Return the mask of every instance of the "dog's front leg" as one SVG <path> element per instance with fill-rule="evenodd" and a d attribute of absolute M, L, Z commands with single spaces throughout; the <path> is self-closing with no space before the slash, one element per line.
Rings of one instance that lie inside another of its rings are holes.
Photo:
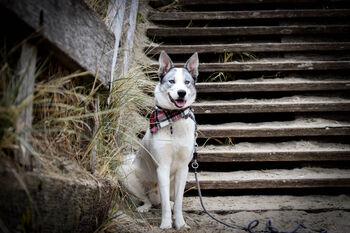
<path fill-rule="evenodd" d="M 162 216 L 160 228 L 164 229 L 171 228 L 172 228 L 171 210 L 170 201 L 170 167 L 160 166 L 157 169 L 157 173 L 159 185 L 160 194 L 161 198 Z"/>
<path fill-rule="evenodd" d="M 188 173 L 188 166 L 181 168 L 177 171 L 175 175 L 174 192 L 174 211 L 175 225 L 176 229 L 179 229 L 183 227 L 188 227 L 185 222 L 183 217 L 182 206 L 184 191 L 186 183 L 186 181 Z"/>

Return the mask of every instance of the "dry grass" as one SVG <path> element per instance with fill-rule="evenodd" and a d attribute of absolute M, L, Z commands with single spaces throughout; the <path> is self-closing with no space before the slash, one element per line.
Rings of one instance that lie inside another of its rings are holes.
<path fill-rule="evenodd" d="M 101 20 L 104 20 L 107 14 L 108 5 L 110 1 L 111 0 L 84 0 L 84 1 L 89 7 L 95 11 Z"/>
<path fill-rule="evenodd" d="M 137 149 L 140 141 L 139 133 L 146 128 L 147 121 L 145 115 L 153 105 L 153 98 L 146 94 L 153 85 L 144 74 L 142 66 L 136 65 L 114 82 L 114 87 L 111 94 L 111 104 L 107 106 L 106 101 L 109 93 L 102 85 L 93 85 L 94 80 L 88 81 L 87 72 L 79 72 L 71 74 L 58 65 L 54 60 L 47 61 L 38 66 L 34 91 L 31 95 L 16 103 L 19 82 L 15 82 L 15 67 L 3 59 L 0 68 L 0 94 L 1 98 L 0 117 L 0 155 L 10 159 L 14 159 L 13 150 L 18 147 L 21 132 L 16 131 L 16 124 L 20 111 L 29 104 L 33 104 L 34 116 L 32 129 L 23 129 L 31 131 L 32 139 L 24 145 L 36 159 L 36 169 L 46 173 L 53 173 L 78 179 L 80 177 L 94 179 L 98 177 L 106 177 L 118 180 L 116 168 L 121 162 L 123 155 Z M 121 209 L 135 216 L 130 219 L 139 219 L 143 217 L 133 212 L 135 206 L 120 186 L 118 196 L 108 218 L 98 231 L 107 231 L 116 225 L 120 225 L 124 222 L 119 218 Z M 97 169 L 95 177 L 91 176 L 87 170 L 90 161 L 90 157 L 92 149 L 96 149 Z M 100 106 L 96 105 L 96 98 L 100 98 Z M 98 118 L 98 127 L 94 126 Z"/>
<path fill-rule="evenodd" d="M 0 156 L 15 161 L 14 150 L 18 149 L 20 142 L 33 155 L 35 162 L 34 169 L 47 173 L 71 177 L 75 179 L 96 179 L 100 177 L 109 179 L 118 180 L 117 167 L 121 162 L 124 155 L 138 149 L 142 131 L 146 130 L 147 124 L 146 116 L 153 104 L 153 97 L 147 95 L 154 89 L 154 84 L 145 74 L 143 46 L 140 42 L 141 38 L 136 38 L 135 55 L 129 71 L 115 80 L 111 94 L 111 103 L 107 104 L 109 93 L 108 88 L 98 84 L 97 79 L 93 80 L 86 72 L 79 72 L 71 73 L 58 64 L 53 58 L 40 60 L 37 65 L 34 92 L 19 102 L 15 102 L 21 80 L 16 81 L 15 70 L 20 48 L 19 44 L 11 50 L 5 46 L 1 47 L 0 79 Z M 142 219 L 142 216 L 135 212 L 135 205 L 121 187 L 114 206 L 110 211 L 110 215 L 98 231 L 107 232 L 116 225 L 123 224 L 124 220 L 120 219 L 120 210 L 128 213 L 128 218 L 133 220 Z M 28 104 L 33 104 L 33 125 L 31 129 L 27 128 L 22 129 L 33 136 L 29 142 L 20 141 L 22 132 L 16 131 L 16 124 L 20 113 Z M 88 171 L 91 153 L 94 149 L 96 153 L 96 171 L 93 176 Z M 96 105 L 97 98 L 101 104 Z"/>
<path fill-rule="evenodd" d="M 118 197 L 113 207 L 111 208 L 109 216 L 106 220 L 96 232 L 130 232 L 129 227 L 131 225 L 137 224 L 142 226 L 152 232 L 152 228 L 150 224 L 143 214 L 137 212 L 136 209 L 135 199 L 128 194 L 127 191 L 120 187 Z M 143 50 L 145 46 L 154 43 L 145 36 L 147 27 L 151 24 L 146 17 L 149 9 L 147 5 L 140 2 L 139 9 L 137 16 L 137 21 L 136 30 L 134 36 L 133 56 L 138 59 L 133 59 L 132 66 L 135 67 L 146 68 L 142 70 L 147 73 L 142 74 L 138 79 L 141 88 L 147 93 L 152 93 L 156 82 L 149 82 L 150 78 L 153 80 L 157 79 L 155 72 L 150 71 L 145 67 L 154 62 L 145 53 Z M 131 149 L 124 149 L 127 151 L 134 150 L 138 145 L 139 138 L 129 137 L 131 136 L 140 130 L 145 130 L 147 126 L 147 120 L 143 117 L 137 121 L 131 122 L 127 122 L 132 128 L 123 132 L 123 136 L 130 141 L 125 146 Z M 140 103 L 144 104 L 145 103 L 153 107 L 153 97 L 147 96 L 143 96 Z M 115 166 L 119 164 L 121 158 L 120 156 L 116 162 L 112 161 L 106 164 L 114 169 L 107 169 L 107 173 L 114 170 Z M 138 112 L 140 108 L 144 114 L 145 111 L 145 106 L 138 106 L 136 105 Z M 119 153 L 119 156 L 125 155 L 125 153 Z M 119 83 L 125 87 L 125 84 Z M 132 84 L 130 81 L 128 84 Z M 118 100 L 116 103 L 120 103 Z"/>
<path fill-rule="evenodd" d="M 133 63 L 129 71 L 114 81 L 113 89 L 111 93 L 111 104 L 106 104 L 109 93 L 106 87 L 99 85 L 96 80 L 91 80 L 85 71 L 72 73 L 59 66 L 53 58 L 41 61 L 37 66 L 36 75 L 37 76 L 33 93 L 18 103 L 16 99 L 19 83 L 15 81 L 15 70 L 18 53 L 14 52 L 10 54 L 5 48 L 1 51 L 0 76 L 0 155 L 14 160 L 13 150 L 19 147 L 20 132 L 16 132 L 16 123 L 20 112 L 29 104 L 33 104 L 33 128 L 24 130 L 31 133 L 32 137 L 29 142 L 22 142 L 35 158 L 35 168 L 44 172 L 53 173 L 77 178 L 81 176 L 86 178 L 107 177 L 117 180 L 116 168 L 121 162 L 123 155 L 138 149 L 141 136 L 140 133 L 146 129 L 147 123 L 145 116 L 153 105 L 153 98 L 146 94 L 153 90 L 154 85 L 144 73 L 145 64 L 149 61 L 143 53 L 144 31 L 139 29 L 136 33 Z M 119 217 L 121 209 L 129 214 L 133 220 L 143 218 L 137 213 L 133 212 L 135 205 L 121 187 L 120 193 L 108 218 L 98 231 L 108 231 L 114 226 L 122 223 Z M 91 153 L 94 149 L 96 153 L 96 172 L 93 177 L 88 171 Z M 92 0 L 90 6 L 96 9 L 103 5 L 99 14 L 102 19 L 107 1 Z M 97 98 L 101 104 L 96 105 Z M 141 29 L 146 27 L 142 24 Z"/>
<path fill-rule="evenodd" d="M 258 58 L 255 54 L 248 52 L 229 52 L 225 51 L 224 53 L 219 56 L 218 61 L 220 63 L 234 62 L 237 61 L 244 62 L 248 60 L 253 60 L 257 62 Z M 227 72 L 214 72 L 204 81 L 209 82 L 223 82 L 232 81 L 236 79 L 236 77 L 233 73 Z"/>
<path fill-rule="evenodd" d="M 14 68 L 4 60 L 1 65 L 1 104 L 0 111 L 1 115 L 0 150 L 3 155 L 11 155 L 10 151 L 17 147 L 20 132 L 16 132 L 16 122 L 22 109 L 29 104 L 33 104 L 34 117 L 32 129 L 23 130 L 31 130 L 32 140 L 24 146 L 32 153 L 41 166 L 51 171 L 62 170 L 62 163 L 67 160 L 76 161 L 80 167 L 87 169 L 92 149 L 96 150 L 98 176 L 113 175 L 115 170 L 119 163 L 122 155 L 129 151 L 137 148 L 139 140 L 138 133 L 146 128 L 146 120 L 144 116 L 149 110 L 153 102 L 152 98 L 144 93 L 145 89 L 153 87 L 143 74 L 141 67 L 135 67 L 115 81 L 111 96 L 111 105 L 104 104 L 108 94 L 102 86 L 95 86 L 90 83 L 84 83 L 87 79 L 87 72 L 66 75 L 66 71 L 50 63 L 38 67 L 37 74 L 38 78 L 35 84 L 34 93 L 17 104 L 15 100 L 17 95 L 19 82 L 15 82 Z M 100 107 L 96 106 L 96 98 L 100 99 Z M 97 129 L 95 125 L 97 118 L 99 123 Z"/>

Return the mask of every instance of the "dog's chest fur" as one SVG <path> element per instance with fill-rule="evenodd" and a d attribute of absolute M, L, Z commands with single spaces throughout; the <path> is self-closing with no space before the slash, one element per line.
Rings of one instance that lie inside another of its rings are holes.
<path fill-rule="evenodd" d="M 190 118 L 185 119 L 180 119 L 172 123 L 172 134 L 170 129 L 170 125 L 161 129 L 155 134 L 149 135 L 154 143 L 150 143 L 152 146 L 154 151 L 157 151 L 156 155 L 156 159 L 161 163 L 167 163 L 171 162 L 171 168 L 175 169 L 179 166 L 186 166 L 191 161 L 192 157 L 192 151 L 194 146 L 195 140 L 195 122 Z"/>

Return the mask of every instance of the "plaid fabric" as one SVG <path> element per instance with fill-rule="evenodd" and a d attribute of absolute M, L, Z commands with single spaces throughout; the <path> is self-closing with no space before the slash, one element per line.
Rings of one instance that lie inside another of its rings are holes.
<path fill-rule="evenodd" d="M 195 123 L 195 118 L 193 113 L 191 109 L 189 108 L 178 110 L 173 110 L 163 109 L 157 106 L 155 106 L 151 113 L 150 118 L 150 129 L 151 133 L 155 133 L 160 129 L 180 119 L 181 118 L 185 118 L 186 120 L 189 116 Z"/>

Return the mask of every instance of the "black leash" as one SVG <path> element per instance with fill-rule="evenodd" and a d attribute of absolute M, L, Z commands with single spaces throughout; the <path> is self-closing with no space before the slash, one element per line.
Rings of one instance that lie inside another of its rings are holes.
<path fill-rule="evenodd" d="M 200 186 L 198 179 L 198 174 L 197 170 L 199 166 L 198 162 L 197 161 L 198 157 L 196 145 L 195 147 L 193 155 L 193 156 L 192 168 L 194 169 L 197 188 L 200 201 L 202 207 L 205 213 L 214 220 L 228 227 L 233 229 L 245 231 L 251 233 L 298 233 L 298 230 L 303 229 L 309 230 L 315 232 L 323 233 L 327 233 L 327 230 L 322 228 L 318 229 L 314 229 L 306 226 L 301 223 L 299 219 L 297 222 L 297 226 L 293 231 L 289 232 L 284 231 L 280 231 L 273 227 L 270 219 L 267 219 L 264 230 L 256 231 L 253 229 L 259 226 L 259 220 L 257 219 L 252 220 L 247 226 L 248 227 L 243 227 L 229 224 L 225 222 L 218 219 L 209 213 L 206 209 L 203 202 L 202 197 Z"/>

